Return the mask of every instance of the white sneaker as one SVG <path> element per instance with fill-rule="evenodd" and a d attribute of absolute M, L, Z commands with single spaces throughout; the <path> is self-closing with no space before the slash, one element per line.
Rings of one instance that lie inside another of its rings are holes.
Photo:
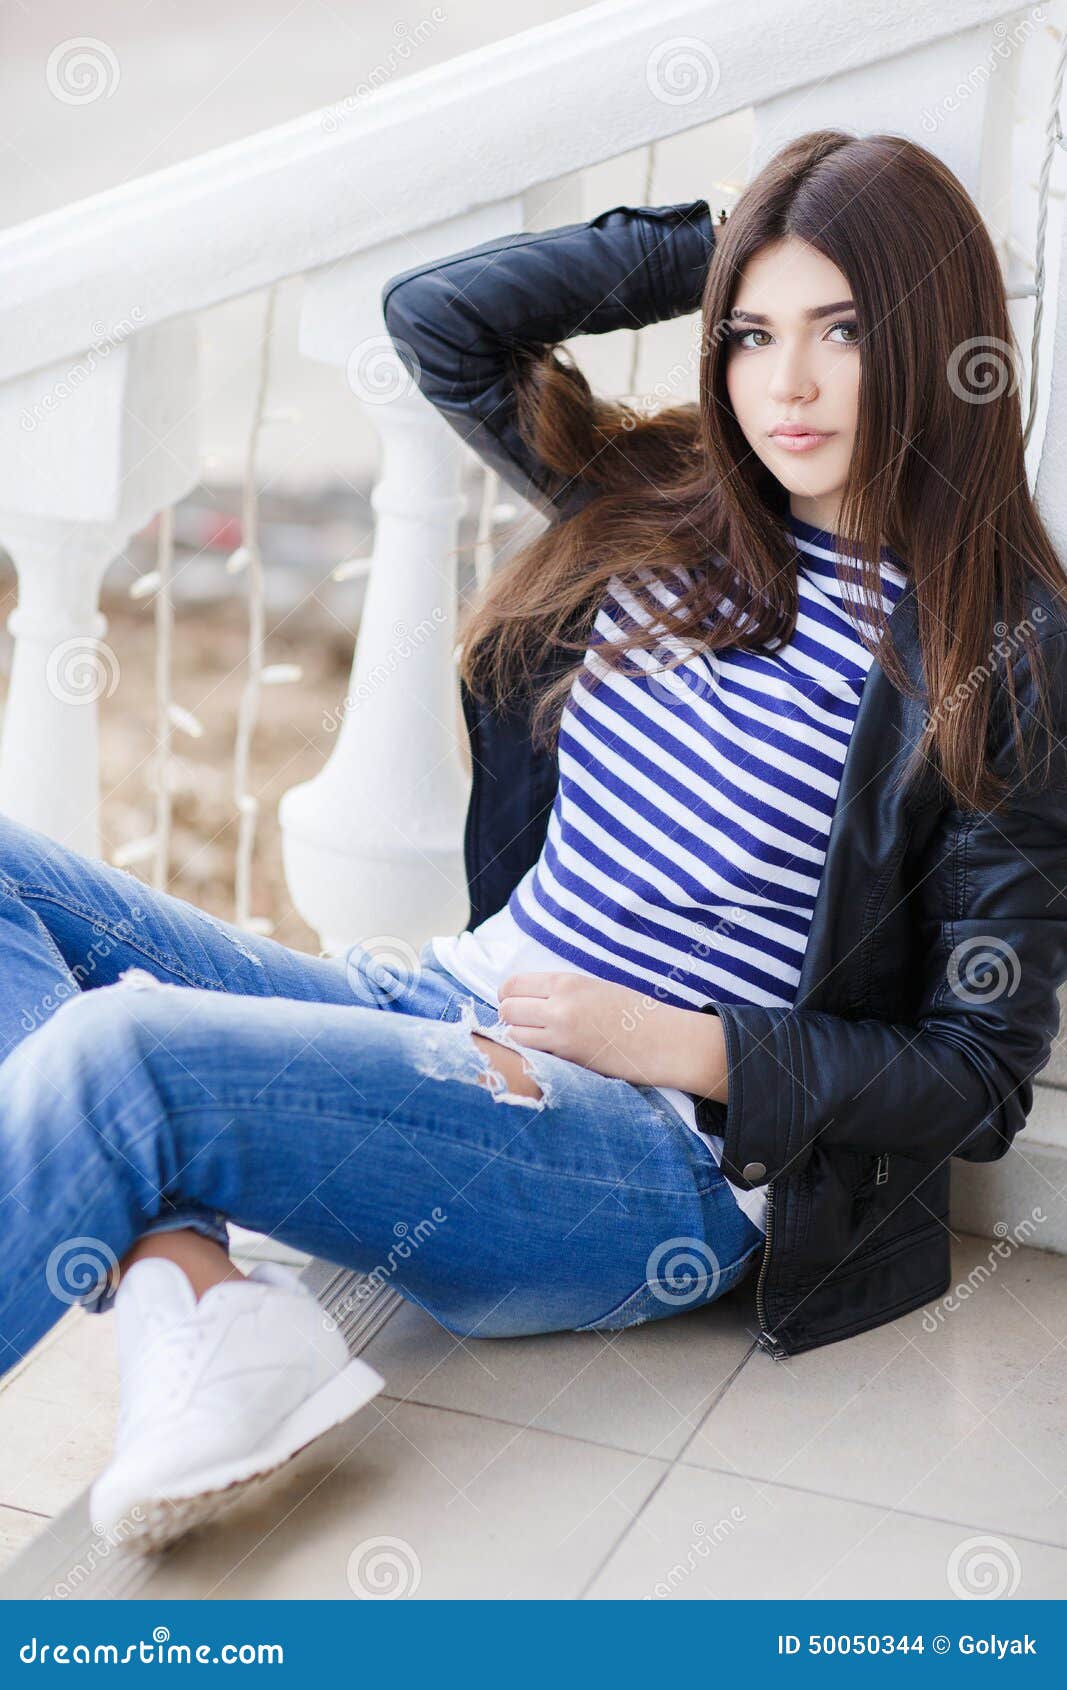
<path fill-rule="evenodd" d="M 114 1306 L 122 1398 L 112 1460 L 90 1489 L 89 1507 L 92 1526 L 112 1543 L 144 1553 L 156 1550 L 216 1513 L 253 1481 L 272 1471 L 373 1398 L 383 1387 L 385 1379 L 364 1361 L 350 1358 L 342 1334 L 328 1323 L 323 1308 L 291 1269 L 270 1261 L 257 1264 L 248 1279 L 221 1281 L 197 1300 L 186 1274 L 173 1260 L 146 1256 L 121 1275 Z"/>

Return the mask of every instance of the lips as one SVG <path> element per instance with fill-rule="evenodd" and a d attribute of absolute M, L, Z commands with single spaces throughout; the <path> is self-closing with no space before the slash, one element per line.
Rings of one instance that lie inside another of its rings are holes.
<path fill-rule="evenodd" d="M 800 452 L 812 450 L 832 437 L 830 433 L 809 429 L 801 425 L 784 425 L 772 430 L 770 437 L 775 443 L 787 451 Z"/>

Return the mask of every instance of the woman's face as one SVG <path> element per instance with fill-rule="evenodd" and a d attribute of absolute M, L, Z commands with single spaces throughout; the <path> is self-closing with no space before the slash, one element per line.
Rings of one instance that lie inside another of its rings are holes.
<path fill-rule="evenodd" d="M 726 388 L 740 427 L 751 448 L 789 493 L 792 515 L 835 533 L 857 425 L 860 372 L 857 326 L 848 283 L 838 267 L 806 243 L 791 236 L 765 247 L 746 264 L 730 318 L 732 336 L 726 355 Z M 804 431 L 792 445 L 787 434 L 774 432 L 784 425 L 799 425 Z"/>

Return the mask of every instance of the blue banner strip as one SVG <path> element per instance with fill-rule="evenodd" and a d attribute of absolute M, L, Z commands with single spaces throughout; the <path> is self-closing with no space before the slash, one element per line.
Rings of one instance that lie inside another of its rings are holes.
<path fill-rule="evenodd" d="M 825 1683 L 830 1675 L 858 1683 L 873 1677 L 902 1685 L 983 1681 L 1040 1686 L 1064 1683 L 1067 1603 L 1027 1601 L 829 1602 L 427 1602 L 409 1599 L 341 1602 L 269 1601 L 13 1601 L 0 1604 L 0 1685 L 124 1678 L 150 1671 L 161 1684 L 171 1673 L 208 1672 L 225 1684 L 227 1670 L 275 1684 L 311 1684 L 310 1673 L 326 1671 L 342 1686 L 455 1679 L 467 1690 L 562 1690 L 566 1686 L 659 1686 L 689 1678 L 715 1688 L 734 1672 L 759 1685 Z"/>

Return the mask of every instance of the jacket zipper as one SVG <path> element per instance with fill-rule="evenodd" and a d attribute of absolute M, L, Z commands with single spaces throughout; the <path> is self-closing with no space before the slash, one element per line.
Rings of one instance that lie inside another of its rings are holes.
<path fill-rule="evenodd" d="M 770 1258 L 774 1208 L 774 1181 L 770 1181 L 767 1188 L 767 1223 L 764 1247 L 755 1295 L 756 1310 L 760 1328 L 757 1338 L 758 1345 L 777 1359 L 785 1359 L 789 1352 L 767 1329 L 767 1318 L 763 1290 Z M 890 1159 L 889 1153 L 882 1153 L 877 1158 L 875 1183 L 879 1185 L 888 1182 Z"/>
<path fill-rule="evenodd" d="M 774 1207 L 774 1180 L 767 1187 L 766 1233 L 764 1247 L 755 1295 L 756 1310 L 760 1328 L 757 1338 L 758 1345 L 777 1359 L 785 1358 L 788 1353 L 778 1340 L 766 1330 L 766 1313 L 763 1297 L 763 1288 L 770 1257 Z"/>

